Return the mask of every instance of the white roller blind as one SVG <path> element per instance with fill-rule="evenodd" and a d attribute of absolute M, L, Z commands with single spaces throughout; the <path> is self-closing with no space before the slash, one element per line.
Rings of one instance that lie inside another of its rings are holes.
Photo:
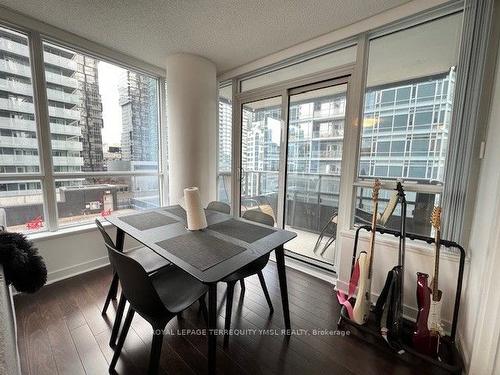
<path fill-rule="evenodd" d="M 375 39 L 370 41 L 369 59 L 367 79 L 367 86 L 370 87 L 410 80 L 416 78 L 431 76 L 448 72 L 450 68 L 457 65 L 460 37 L 462 14 L 458 13 L 401 31 Z"/>

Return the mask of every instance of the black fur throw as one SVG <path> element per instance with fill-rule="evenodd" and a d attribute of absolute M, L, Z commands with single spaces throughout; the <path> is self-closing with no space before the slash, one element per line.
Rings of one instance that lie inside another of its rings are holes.
<path fill-rule="evenodd" d="M 13 284 L 17 291 L 29 293 L 33 293 L 40 289 L 46 283 L 47 277 L 47 270 L 43 258 L 38 253 L 38 249 L 23 234 L 0 231 L 0 262 L 3 266 L 6 280 L 8 284 Z"/>

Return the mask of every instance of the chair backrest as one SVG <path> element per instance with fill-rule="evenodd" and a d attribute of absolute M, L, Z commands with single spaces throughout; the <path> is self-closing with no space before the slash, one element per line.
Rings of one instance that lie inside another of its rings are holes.
<path fill-rule="evenodd" d="M 168 313 L 153 285 L 150 278 L 140 263 L 117 250 L 113 242 L 98 219 L 96 219 L 96 224 L 104 239 L 110 261 L 120 280 L 123 293 L 135 311 L 148 320 L 154 320 L 160 317 L 165 317 Z"/>
<path fill-rule="evenodd" d="M 248 210 L 243 213 L 242 218 L 256 222 L 270 226 L 274 226 L 274 221 L 273 217 L 261 211 L 257 210 Z"/>
<path fill-rule="evenodd" d="M 142 266 L 137 261 L 112 247 L 108 246 L 108 254 L 114 265 L 116 271 L 120 280 L 122 291 L 134 310 L 146 319 L 152 322 L 159 318 L 165 318 L 169 313 L 160 298 L 150 278 Z"/>
<path fill-rule="evenodd" d="M 218 201 L 213 201 L 208 204 L 207 209 L 210 210 L 216 211 L 227 214 L 230 214 L 230 206 L 226 203 Z"/>
<path fill-rule="evenodd" d="M 96 218 L 95 221 L 96 225 L 104 239 L 106 245 L 114 248 L 115 246 L 114 242 L 112 240 L 108 234 L 105 230 L 102 224 L 99 219 Z"/>

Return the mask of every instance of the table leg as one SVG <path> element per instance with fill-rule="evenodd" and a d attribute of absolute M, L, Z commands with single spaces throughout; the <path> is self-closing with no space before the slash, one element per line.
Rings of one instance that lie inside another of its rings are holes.
<path fill-rule="evenodd" d="M 122 229 L 118 228 L 116 230 L 116 235 L 115 246 L 118 251 L 123 251 L 124 243 L 125 233 Z M 112 299 L 116 300 L 117 296 L 118 286 L 118 279 L 117 275 L 114 275 L 113 281 L 110 290 L 110 295 Z"/>
<path fill-rule="evenodd" d="M 209 315 L 208 322 L 209 331 L 208 336 L 208 375 L 214 375 L 216 372 L 216 341 L 217 337 L 214 331 L 216 330 L 217 326 L 217 283 L 210 283 L 209 286 L 209 302 L 208 311 Z"/>
<path fill-rule="evenodd" d="M 286 329 L 289 330 L 291 329 L 288 297 L 287 287 L 286 272 L 284 256 L 284 250 L 283 246 L 278 246 L 275 250 L 276 259 L 281 295 L 283 310 L 285 326 Z"/>

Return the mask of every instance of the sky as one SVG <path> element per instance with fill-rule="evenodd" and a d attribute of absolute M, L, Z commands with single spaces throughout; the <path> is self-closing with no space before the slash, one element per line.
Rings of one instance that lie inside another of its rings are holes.
<path fill-rule="evenodd" d="M 110 145 L 116 144 L 120 146 L 121 140 L 121 132 L 122 122 L 121 107 L 119 104 L 119 95 L 118 90 L 121 74 L 125 71 L 123 68 L 104 62 L 98 62 L 99 90 L 101 96 L 103 107 L 103 119 L 104 125 L 102 132 L 103 143 Z"/>

